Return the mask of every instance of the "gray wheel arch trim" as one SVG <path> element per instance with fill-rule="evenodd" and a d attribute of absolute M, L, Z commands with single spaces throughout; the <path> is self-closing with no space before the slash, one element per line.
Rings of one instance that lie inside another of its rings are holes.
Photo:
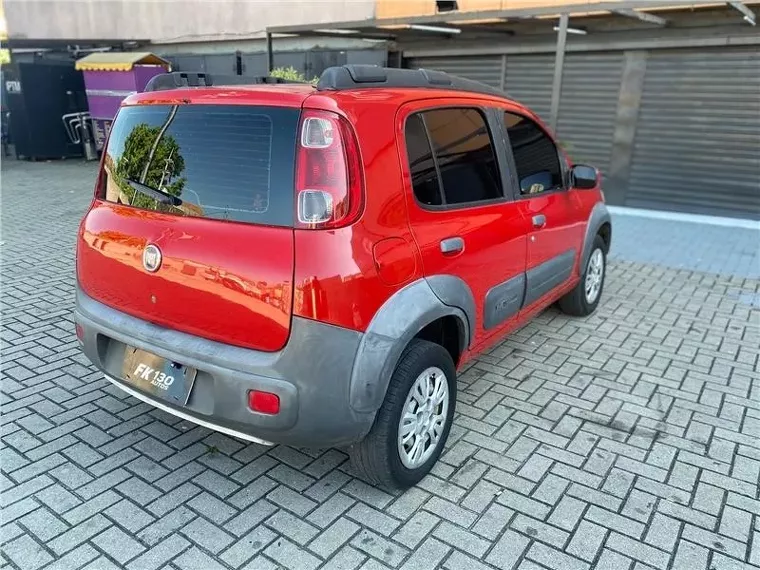
<path fill-rule="evenodd" d="M 581 260 L 579 264 L 579 274 L 582 275 L 588 262 L 594 239 L 602 225 L 608 222 L 611 226 L 611 217 L 607 208 L 603 202 L 598 202 L 592 209 L 586 229 Z"/>
<path fill-rule="evenodd" d="M 362 338 L 355 358 L 350 381 L 350 406 L 357 412 L 374 412 L 382 405 L 392 374 L 404 349 L 419 331 L 438 318 L 453 316 L 458 319 L 463 333 L 460 343 L 460 350 L 470 345 L 471 332 L 469 317 L 462 308 L 445 303 L 435 292 L 428 279 L 422 278 L 402 288 L 389 298 L 376 313 Z M 440 289 L 446 291 L 449 299 L 453 298 L 455 287 L 450 280 L 444 279 L 450 284 Z M 474 311 L 474 301 L 468 287 L 465 292 L 470 296 L 462 302 Z"/>

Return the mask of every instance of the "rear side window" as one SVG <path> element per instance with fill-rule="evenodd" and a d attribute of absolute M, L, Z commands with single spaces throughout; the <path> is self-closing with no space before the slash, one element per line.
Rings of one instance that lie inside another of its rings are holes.
<path fill-rule="evenodd" d="M 414 192 L 417 199 L 421 204 L 437 206 L 442 205 L 442 199 L 438 175 L 424 122 L 420 114 L 409 116 L 406 125 L 406 142 L 409 164 Z"/>
<path fill-rule="evenodd" d="M 421 204 L 434 206 L 473 203 L 501 198 L 503 194 L 495 153 L 485 118 L 479 110 L 472 108 L 452 108 L 426 111 L 408 117 L 405 129 L 406 143 L 415 196 Z"/>
<path fill-rule="evenodd" d="M 293 223 L 295 144 L 299 118 L 299 110 L 286 108 L 212 105 L 148 105 L 122 108 L 119 113 L 110 135 L 105 162 L 105 200 L 172 214 L 290 227 Z"/>
<path fill-rule="evenodd" d="M 513 153 L 520 187 L 521 195 L 532 195 L 556 189 L 562 187 L 562 175 L 557 148 L 551 138 L 533 121 L 525 117 L 510 113 L 505 113 L 504 120 Z"/>

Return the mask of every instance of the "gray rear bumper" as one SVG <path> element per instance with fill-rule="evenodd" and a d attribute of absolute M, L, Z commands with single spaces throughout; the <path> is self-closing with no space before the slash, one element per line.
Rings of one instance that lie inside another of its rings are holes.
<path fill-rule="evenodd" d="M 361 440 L 371 428 L 375 413 L 358 413 L 350 406 L 350 380 L 356 354 L 362 338 L 361 333 L 293 316 L 289 341 L 279 352 L 262 352 L 227 345 L 158 326 L 125 314 L 96 301 L 78 289 L 75 318 L 84 330 L 83 349 L 88 358 L 114 383 L 136 396 L 169 412 L 205 426 L 254 441 L 309 447 L 345 445 Z M 178 406 L 140 391 L 120 379 L 124 350 L 127 344 L 197 369 L 198 373 L 186 406 Z M 280 397 L 280 414 L 266 415 L 250 411 L 246 396 L 252 388 L 272 392 Z"/>

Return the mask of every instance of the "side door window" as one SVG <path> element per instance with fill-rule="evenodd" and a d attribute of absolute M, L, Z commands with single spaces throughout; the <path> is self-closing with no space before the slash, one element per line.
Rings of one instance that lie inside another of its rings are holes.
<path fill-rule="evenodd" d="M 552 139 L 545 133 L 541 127 L 529 118 L 516 114 L 505 112 L 504 117 L 505 126 L 515 162 L 515 166 L 519 183 L 520 195 L 525 196 L 534 195 L 563 188 L 563 178 L 558 151 Z"/>
<path fill-rule="evenodd" d="M 405 130 L 406 145 L 415 197 L 423 207 L 450 206 L 471 204 L 500 199 L 504 197 L 497 160 L 485 116 L 480 110 L 473 108 L 447 108 L 426 111 L 412 115 L 407 120 Z"/>

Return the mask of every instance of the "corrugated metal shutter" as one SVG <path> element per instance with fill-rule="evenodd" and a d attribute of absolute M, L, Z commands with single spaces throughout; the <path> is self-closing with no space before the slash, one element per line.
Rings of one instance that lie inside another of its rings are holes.
<path fill-rule="evenodd" d="M 502 60 L 501 56 L 469 56 L 465 57 L 436 57 L 408 59 L 405 63 L 406 68 L 417 69 L 422 68 L 442 71 L 451 74 L 482 82 L 497 88 L 501 88 Z"/>
<path fill-rule="evenodd" d="M 507 55 L 505 90 L 509 96 L 528 106 L 544 120 L 548 123 L 551 105 L 551 97 L 555 58 L 553 54 L 543 54 L 539 55 Z"/>
<path fill-rule="evenodd" d="M 205 71 L 213 76 L 215 75 L 222 76 L 227 76 L 235 74 L 236 68 L 236 59 L 234 54 L 210 54 L 204 56 L 205 62 Z"/>
<path fill-rule="evenodd" d="M 198 72 L 202 72 L 206 71 L 205 66 L 205 60 L 203 56 L 198 56 L 191 55 L 187 56 L 172 56 L 172 67 L 173 71 Z"/>
<path fill-rule="evenodd" d="M 253 54 L 242 54 L 243 70 L 243 75 L 252 76 L 260 76 L 267 75 L 267 67 L 268 65 L 266 53 L 257 53 Z"/>
<path fill-rule="evenodd" d="M 754 47 L 738 49 L 715 49 L 654 51 L 649 54 L 636 133 L 630 180 L 625 202 L 628 206 L 760 219 L 760 49 Z"/>
<path fill-rule="evenodd" d="M 624 56 L 622 52 L 611 53 L 567 53 L 564 66 L 557 131 L 559 138 L 566 147 L 573 161 L 592 165 L 607 173 L 611 155 L 621 80 L 624 66 Z"/>

